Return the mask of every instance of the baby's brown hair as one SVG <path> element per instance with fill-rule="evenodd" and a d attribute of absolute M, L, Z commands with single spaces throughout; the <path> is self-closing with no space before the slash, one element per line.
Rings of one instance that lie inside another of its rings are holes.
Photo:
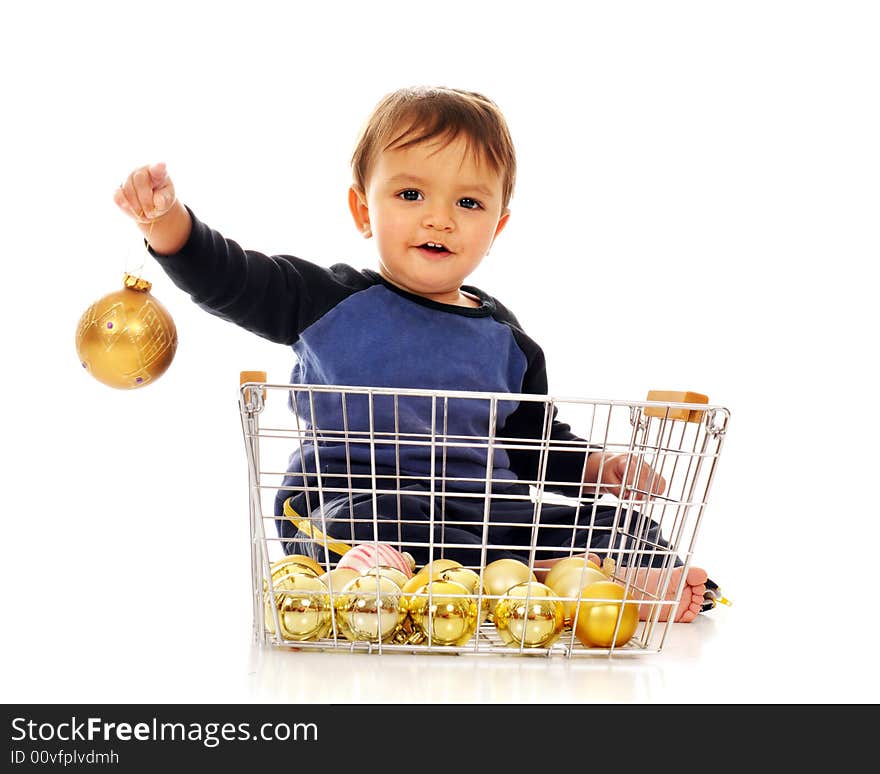
<path fill-rule="evenodd" d="M 366 182 L 370 167 L 378 153 L 393 148 L 404 148 L 436 138 L 450 142 L 463 134 L 467 141 L 468 148 L 477 158 L 486 162 L 502 177 L 502 210 L 507 207 L 513 192 L 516 170 L 516 161 L 514 148 L 505 118 L 496 104 L 482 94 L 443 87 L 413 87 L 400 89 L 385 96 L 374 109 L 363 129 L 351 160 L 354 183 L 362 191 L 366 191 Z"/>

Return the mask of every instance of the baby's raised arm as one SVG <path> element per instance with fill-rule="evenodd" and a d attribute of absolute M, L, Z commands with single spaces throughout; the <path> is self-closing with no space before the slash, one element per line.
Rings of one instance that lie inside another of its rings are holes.
<path fill-rule="evenodd" d="M 156 253 L 167 255 L 175 254 L 186 244 L 193 226 L 188 210 L 176 198 L 174 187 L 163 162 L 151 165 L 140 167 L 131 172 L 114 194 L 114 201 L 122 211 L 136 222 L 152 248 Z"/>

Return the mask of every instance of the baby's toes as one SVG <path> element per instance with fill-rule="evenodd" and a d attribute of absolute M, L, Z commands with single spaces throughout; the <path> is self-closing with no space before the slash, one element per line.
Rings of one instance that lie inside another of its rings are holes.
<path fill-rule="evenodd" d="M 690 567 L 687 572 L 686 581 L 687 585 L 694 587 L 703 586 L 703 591 L 705 591 L 705 586 L 708 576 L 705 569 L 698 567 Z"/>

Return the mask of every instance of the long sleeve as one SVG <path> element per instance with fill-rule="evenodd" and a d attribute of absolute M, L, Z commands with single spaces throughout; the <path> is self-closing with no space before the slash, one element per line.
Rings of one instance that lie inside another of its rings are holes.
<path fill-rule="evenodd" d="M 190 210 L 193 226 L 189 240 L 177 254 L 164 256 L 151 252 L 159 264 L 177 286 L 189 294 L 194 302 L 207 311 L 274 342 L 290 345 L 296 341 L 300 333 L 334 306 L 353 293 L 371 284 L 362 273 L 344 264 L 337 264 L 328 269 L 289 255 L 268 256 L 252 250 L 246 250 L 201 222 Z"/>

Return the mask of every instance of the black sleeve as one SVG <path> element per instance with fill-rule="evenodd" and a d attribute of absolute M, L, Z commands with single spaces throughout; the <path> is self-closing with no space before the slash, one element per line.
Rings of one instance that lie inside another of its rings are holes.
<path fill-rule="evenodd" d="M 552 414 L 548 416 L 548 403 L 536 401 L 521 401 L 518 407 L 511 414 L 501 431 L 505 437 L 521 438 L 534 444 L 545 436 L 544 430 L 548 422 L 551 447 L 555 445 L 558 449 L 549 451 L 544 479 L 546 489 L 571 496 L 579 495 L 588 446 L 585 440 L 573 433 L 569 425 L 557 419 L 557 409 L 553 407 Z M 527 359 L 527 368 L 523 381 L 521 392 L 525 394 L 548 395 L 548 385 L 545 356 L 539 345 L 524 332 L 513 314 L 495 299 L 497 311 L 496 319 L 509 326 L 517 343 Z M 536 481 L 540 476 L 541 452 L 536 449 L 523 449 L 509 448 L 510 467 L 522 481 Z M 565 486 L 562 482 L 569 482 L 576 486 Z"/>
<path fill-rule="evenodd" d="M 291 345 L 305 329 L 346 297 L 372 284 L 362 273 L 344 264 L 336 264 L 328 269 L 296 257 L 284 255 L 268 256 L 255 251 L 242 249 L 237 243 L 224 237 L 198 220 L 190 209 L 193 227 L 186 245 L 175 255 L 160 255 L 150 251 L 174 284 L 189 294 L 194 302 L 209 312 L 275 342 Z"/>

